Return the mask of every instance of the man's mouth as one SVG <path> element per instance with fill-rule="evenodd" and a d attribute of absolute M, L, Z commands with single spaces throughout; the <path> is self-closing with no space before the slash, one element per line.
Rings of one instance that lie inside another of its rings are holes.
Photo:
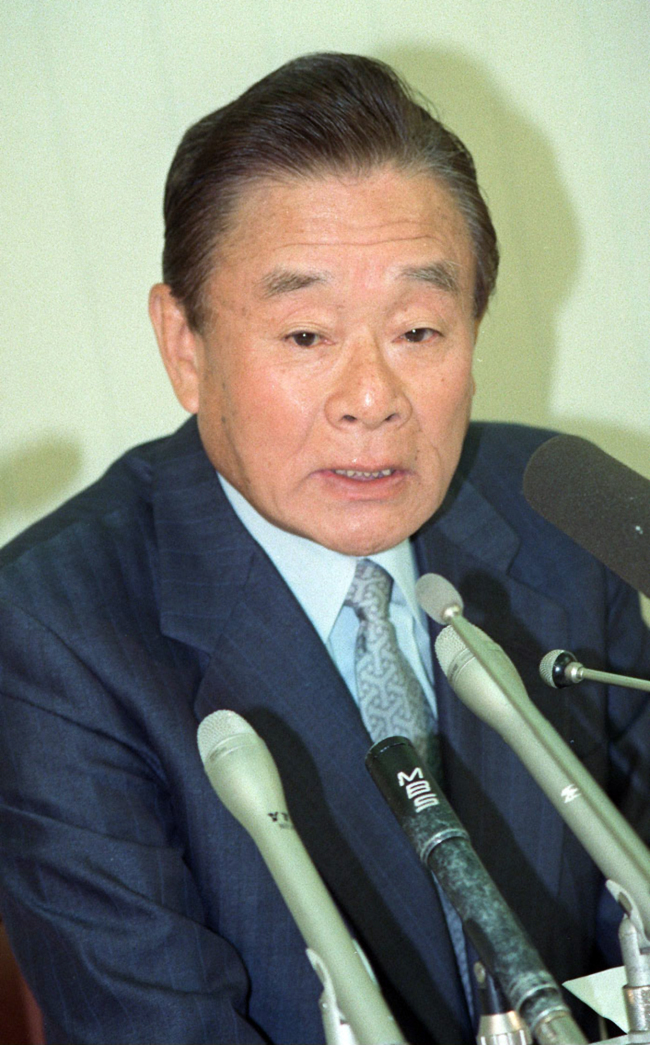
<path fill-rule="evenodd" d="M 395 473 L 395 469 L 389 468 L 375 471 L 367 471 L 351 469 L 333 469 L 334 474 L 340 475 L 344 477 L 361 481 L 369 481 L 387 477 Z"/>

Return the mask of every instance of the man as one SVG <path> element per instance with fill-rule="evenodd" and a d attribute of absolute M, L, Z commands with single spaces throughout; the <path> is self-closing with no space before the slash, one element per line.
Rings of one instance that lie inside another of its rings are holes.
<path fill-rule="evenodd" d="M 461 589 L 471 618 L 506 647 L 542 708 L 642 830 L 647 793 L 648 716 L 642 699 L 594 686 L 569 701 L 541 692 L 536 663 L 548 647 L 569 646 L 631 673 L 648 671 L 650 652 L 633 593 L 529 510 L 520 496 L 521 470 L 544 434 L 506 426 L 470 426 L 472 353 L 497 269 L 496 240 L 469 155 L 460 142 L 415 103 L 388 67 L 355 56 L 315 55 L 291 62 L 188 131 L 171 166 L 165 197 L 164 282 L 151 290 L 150 312 L 165 365 L 182 405 L 196 417 L 170 438 L 134 450 L 94 486 L 8 547 L 2 574 L 2 910 L 21 965 L 44 1010 L 50 1042 L 322 1042 L 317 981 L 299 935 L 255 847 L 211 792 L 196 749 L 197 723 L 218 707 L 236 710 L 264 737 L 279 767 L 295 825 L 381 983 L 386 998 L 409 1042 L 469 1042 L 475 1031 L 467 961 L 432 884 L 367 775 L 363 763 L 369 744 L 405 714 L 406 692 L 421 695 L 409 718 L 419 741 L 439 746 L 446 791 L 493 875 L 558 978 L 587 973 L 594 963 L 601 877 L 506 746 L 457 702 L 432 660 L 430 638 L 412 592 L 417 574 L 435 569 Z M 360 665 L 369 612 L 357 599 L 368 577 L 385 582 L 402 675 L 386 707 L 377 708 Z"/>

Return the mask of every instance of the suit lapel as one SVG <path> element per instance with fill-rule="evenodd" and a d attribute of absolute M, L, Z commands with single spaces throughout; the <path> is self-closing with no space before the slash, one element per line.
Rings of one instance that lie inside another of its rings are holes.
<path fill-rule="evenodd" d="M 255 547 L 234 515 L 221 491 L 214 470 L 202 448 L 195 420 L 191 419 L 166 443 L 161 457 L 154 466 L 153 487 L 154 522 L 159 556 L 161 626 L 163 633 L 207 654 L 211 652 L 220 633 L 238 601 L 239 593 L 246 583 Z"/>
<path fill-rule="evenodd" d="M 524 922 L 531 909 L 549 909 L 560 888 L 561 852 L 565 831 L 563 823 L 515 755 L 498 734 L 466 709 L 450 688 L 434 656 L 435 681 L 443 746 L 446 792 L 497 885 Z M 538 663 L 545 651 L 566 643 L 567 617 L 564 609 L 535 587 L 519 576 L 520 541 L 518 535 L 469 480 L 452 493 L 439 518 L 426 526 L 415 541 L 422 571 L 440 573 L 463 595 L 466 617 L 495 639 L 514 661 L 531 698 L 561 733 L 563 729 L 565 704 L 539 680 Z M 431 621 L 432 642 L 441 629 Z"/>

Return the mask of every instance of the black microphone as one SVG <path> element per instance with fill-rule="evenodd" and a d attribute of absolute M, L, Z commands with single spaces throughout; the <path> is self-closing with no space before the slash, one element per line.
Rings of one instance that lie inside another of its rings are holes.
<path fill-rule="evenodd" d="M 542 659 L 539 666 L 540 677 L 549 687 L 559 689 L 571 686 L 587 680 L 650 692 L 650 681 L 613 673 L 590 669 L 580 663 L 569 650 L 557 650 L 549 651 Z"/>
<path fill-rule="evenodd" d="M 510 1003 L 530 1028 L 539 1043 L 582 1043 L 586 1040 L 573 1020 L 556 983 L 518 920 L 505 901 L 471 844 L 468 834 L 409 740 L 403 737 L 390 737 L 373 745 L 366 758 L 366 766 L 421 860 L 432 872 L 459 915 L 466 931 L 483 962 L 495 977 Z"/>
<path fill-rule="evenodd" d="M 523 492 L 531 507 L 637 590 L 650 597 L 650 481 L 623 464 L 586 439 L 570 435 L 557 435 L 536 449 L 529 462 L 523 478 Z"/>

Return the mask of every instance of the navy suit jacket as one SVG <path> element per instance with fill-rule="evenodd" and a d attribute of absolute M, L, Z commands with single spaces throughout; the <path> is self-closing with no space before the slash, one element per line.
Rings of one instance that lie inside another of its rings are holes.
<path fill-rule="evenodd" d="M 469 1042 L 472 1035 L 437 894 L 363 766 L 370 742 L 355 705 L 312 626 L 267 557 L 235 517 L 216 480 L 192 419 L 176 435 L 130 452 L 98 483 L 8 546 L 0 576 L 0 828 L 2 832 L 0 906 L 22 969 L 43 1008 L 49 1042 L 318 1042 L 324 1039 L 317 1001 L 321 989 L 292 920 L 252 841 L 212 793 L 196 750 L 196 723 L 217 707 L 238 711 L 264 737 L 278 765 L 296 827 L 380 980 L 387 999 L 411 1044 Z M 420 569 L 442 573 L 463 593 L 467 615 L 507 649 L 537 703 L 647 839 L 650 718 L 646 697 L 586 684 L 567 694 L 546 690 L 538 679 L 539 657 L 553 647 L 567 647 L 591 665 L 650 675 L 649 639 L 629 589 L 529 509 L 520 494 L 522 468 L 546 433 L 504 425 L 472 425 L 446 504 L 415 538 Z M 557 979 L 586 974 L 594 964 L 601 879 L 596 869 L 505 743 L 461 705 L 439 672 L 436 684 L 447 794 L 497 883 L 527 928 Z"/>

